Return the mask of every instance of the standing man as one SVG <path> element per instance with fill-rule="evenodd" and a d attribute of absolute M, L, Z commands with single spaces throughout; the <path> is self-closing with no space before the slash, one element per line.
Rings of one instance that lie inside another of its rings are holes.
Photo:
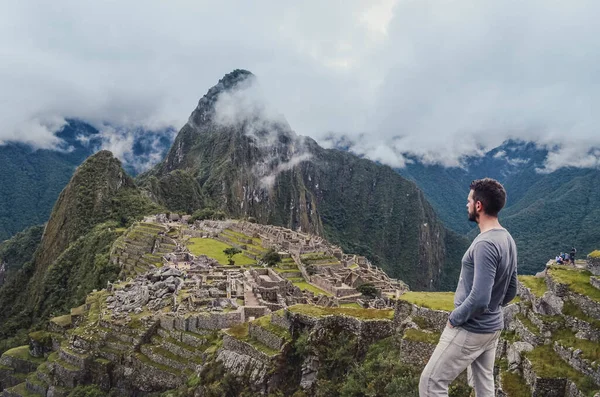
<path fill-rule="evenodd" d="M 473 181 L 470 186 L 467 205 L 469 220 L 478 223 L 480 232 L 462 258 L 462 268 L 454 300 L 455 306 L 437 346 L 421 376 L 419 386 L 420 397 L 448 396 L 448 386 L 462 371 L 468 368 L 469 384 L 473 386 L 477 397 L 493 397 L 495 393 L 493 371 L 496 347 L 500 333 L 504 326 L 502 308 L 515 297 L 517 288 L 517 252 L 515 243 L 508 231 L 501 226 L 498 220 L 498 213 L 505 206 L 506 194 L 504 187 L 495 180 L 487 178 Z"/>
<path fill-rule="evenodd" d="M 572 265 L 575 266 L 575 260 L 576 252 L 576 248 L 573 246 L 571 250 L 570 257 L 571 257 Z"/>

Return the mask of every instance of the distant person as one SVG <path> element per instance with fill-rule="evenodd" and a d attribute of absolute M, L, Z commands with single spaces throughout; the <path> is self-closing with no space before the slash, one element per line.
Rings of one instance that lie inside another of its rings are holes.
<path fill-rule="evenodd" d="M 561 254 L 560 255 L 563 261 L 565 260 L 565 253 L 561 252 Z"/>
<path fill-rule="evenodd" d="M 575 265 L 575 261 L 576 253 L 577 252 L 575 247 L 572 247 L 571 251 L 570 256 L 572 260 L 573 265 Z"/>
<path fill-rule="evenodd" d="M 557 264 L 562 264 L 564 263 L 562 258 L 559 254 L 559 256 L 557 256 L 556 260 Z"/>
<path fill-rule="evenodd" d="M 515 243 L 508 231 L 501 226 L 498 220 L 498 213 L 505 206 L 506 194 L 504 187 L 494 179 L 486 178 L 471 182 L 467 203 L 468 219 L 478 224 L 480 232 L 463 257 L 461 273 L 454 299 L 455 308 L 450 315 L 445 329 L 433 354 L 421 375 L 419 386 L 419 397 L 448 396 L 448 386 L 461 372 L 468 368 L 469 383 L 474 387 L 477 397 L 493 397 L 495 392 L 493 371 L 496 348 L 501 330 L 504 328 L 502 306 L 506 305 L 516 296 L 517 286 L 517 251 Z"/>

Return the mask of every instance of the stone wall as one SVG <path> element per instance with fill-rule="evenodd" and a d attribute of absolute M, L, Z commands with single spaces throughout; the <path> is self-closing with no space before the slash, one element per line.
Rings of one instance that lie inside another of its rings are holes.
<path fill-rule="evenodd" d="M 287 318 L 287 311 L 283 311 L 282 314 L 280 314 L 276 312 L 271 314 L 271 322 L 276 325 L 280 327 L 285 329 L 290 330 L 292 325 L 291 321 Z"/>
<path fill-rule="evenodd" d="M 600 329 L 593 326 L 587 322 L 575 317 L 569 316 L 564 316 L 565 322 L 567 326 L 573 330 L 576 334 L 577 338 L 590 340 L 596 342 L 600 342 Z"/>
<path fill-rule="evenodd" d="M 564 397 L 566 388 L 566 379 L 562 378 L 555 379 L 543 378 L 538 377 L 534 371 L 531 363 L 528 358 L 524 358 L 522 362 L 523 372 L 523 376 L 527 384 L 531 385 L 532 391 L 531 397 Z"/>
<path fill-rule="evenodd" d="M 585 314 L 598 320 L 600 320 L 600 303 L 595 301 L 584 295 L 576 293 L 570 293 L 570 300 L 574 302 Z"/>
<path fill-rule="evenodd" d="M 242 315 L 243 321 L 241 322 L 245 322 L 249 321 L 250 317 L 258 318 L 263 316 L 267 314 L 269 310 L 266 306 L 245 306 L 243 307 L 242 308 Z"/>
<path fill-rule="evenodd" d="M 246 355 L 267 365 L 271 363 L 271 357 L 264 353 L 258 350 L 248 343 L 226 334 L 223 334 L 223 348 L 229 350 L 233 351 L 239 354 Z"/>
<path fill-rule="evenodd" d="M 568 296 L 569 292 L 568 285 L 560 283 L 554 281 L 550 275 L 546 274 L 545 278 L 548 289 L 552 291 L 557 296 L 562 298 Z"/>
<path fill-rule="evenodd" d="M 432 355 L 435 349 L 436 345 L 423 342 L 412 341 L 407 339 L 402 339 L 401 344 L 401 358 L 402 362 L 408 365 L 414 365 L 420 367 L 424 367 L 427 363 Z"/>
<path fill-rule="evenodd" d="M 585 359 L 581 357 L 579 350 L 575 350 L 572 348 L 567 348 L 561 345 L 556 341 L 553 346 L 555 352 L 566 362 L 572 367 L 578 371 L 592 378 L 597 385 L 600 385 L 600 369 L 596 365 L 592 365 L 590 361 Z"/>
<path fill-rule="evenodd" d="M 590 277 L 590 282 L 595 288 L 600 289 L 600 278 L 595 276 L 591 276 L 593 277 Z"/>
<path fill-rule="evenodd" d="M 274 350 L 280 350 L 285 345 L 286 341 L 285 339 L 254 323 L 249 323 L 249 335 L 260 342 Z"/>

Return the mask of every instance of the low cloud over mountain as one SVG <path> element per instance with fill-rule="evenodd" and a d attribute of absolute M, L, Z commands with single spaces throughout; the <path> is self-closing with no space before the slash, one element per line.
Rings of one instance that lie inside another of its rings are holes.
<path fill-rule="evenodd" d="M 532 141 L 550 151 L 542 171 L 551 171 L 564 166 L 598 167 L 600 136 L 596 131 L 600 116 L 592 110 L 599 99 L 597 66 L 600 56 L 599 29 L 593 19 L 600 10 L 600 4 L 589 1 L 550 4 L 541 0 L 489 2 L 470 0 L 455 2 L 388 0 L 365 3 L 358 0 L 336 4 L 310 2 L 288 5 L 276 1 L 250 5 L 243 3 L 181 3 L 145 2 L 142 10 L 137 2 L 80 4 L 61 0 L 52 3 L 32 2 L 0 5 L 0 52 L 4 61 L 0 71 L 2 114 L 0 118 L 0 142 L 19 141 L 43 148 L 56 147 L 60 142 L 52 135 L 67 117 L 83 119 L 97 126 L 106 123 L 124 128 L 180 128 L 187 120 L 189 103 L 196 101 L 210 84 L 227 71 L 243 66 L 259 76 L 264 91 L 299 134 L 311 137 L 323 144 L 343 137 L 353 151 L 392 166 L 404 166 L 407 154 L 429 163 L 459 165 L 463 156 L 480 154 L 510 138 Z"/>

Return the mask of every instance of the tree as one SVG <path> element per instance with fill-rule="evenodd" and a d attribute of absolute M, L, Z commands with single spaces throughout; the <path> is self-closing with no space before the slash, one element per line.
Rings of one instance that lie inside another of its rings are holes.
<path fill-rule="evenodd" d="M 378 289 L 371 283 L 367 283 L 360 285 L 357 289 L 358 292 L 367 297 L 372 298 L 376 297 L 378 294 Z"/>
<path fill-rule="evenodd" d="M 223 252 L 227 255 L 229 262 L 230 265 L 234 265 L 235 263 L 232 257 L 242 252 L 241 250 L 235 247 L 231 247 L 223 250 Z"/>
<path fill-rule="evenodd" d="M 276 264 L 281 262 L 281 257 L 277 251 L 273 249 L 271 249 L 265 253 L 262 258 L 262 261 L 266 263 L 269 267 L 275 266 Z"/>

